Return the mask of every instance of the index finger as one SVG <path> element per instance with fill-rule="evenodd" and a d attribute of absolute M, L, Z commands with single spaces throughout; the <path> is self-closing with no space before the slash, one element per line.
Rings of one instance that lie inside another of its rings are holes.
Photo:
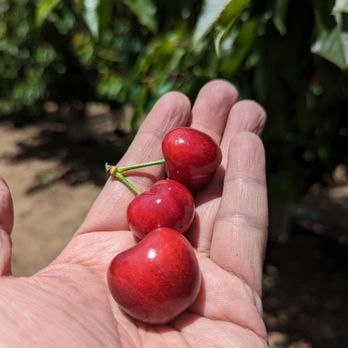
<path fill-rule="evenodd" d="M 118 165 L 127 165 L 157 160 L 162 158 L 161 142 L 164 135 L 171 129 L 175 127 L 187 125 L 189 123 L 191 114 L 191 107 L 189 99 L 184 95 L 178 92 L 169 92 L 160 98 L 144 121 L 130 147 Z M 94 203 L 85 220 L 77 232 L 77 234 L 95 231 L 111 231 L 128 229 L 126 209 L 129 203 L 134 198 L 134 194 L 122 184 L 110 177 Z M 140 191 L 144 191 L 156 181 L 163 176 L 163 166 L 146 167 L 141 170 L 142 175 L 129 178 Z"/>

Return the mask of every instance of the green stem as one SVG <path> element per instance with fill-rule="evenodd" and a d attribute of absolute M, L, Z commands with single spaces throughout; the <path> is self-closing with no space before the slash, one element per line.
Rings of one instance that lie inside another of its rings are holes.
<path fill-rule="evenodd" d="M 128 181 L 121 173 L 117 172 L 114 174 L 111 175 L 113 176 L 126 186 L 128 188 L 136 195 L 140 195 L 141 194 L 141 190 L 140 192 L 130 181 Z"/>
<path fill-rule="evenodd" d="M 159 160 L 148 162 L 135 164 L 121 167 L 117 167 L 116 171 L 120 173 L 131 170 L 146 167 L 151 166 L 164 164 L 166 160 L 162 159 L 160 160 Z"/>
<path fill-rule="evenodd" d="M 141 193 L 133 184 L 126 179 L 122 173 L 131 170 L 145 167 L 164 164 L 166 160 L 163 159 L 144 163 L 135 164 L 127 166 L 120 167 L 112 165 L 109 165 L 107 162 L 105 165 L 105 169 L 108 174 L 116 178 L 117 179 L 127 187 L 134 193 L 139 196 Z"/>

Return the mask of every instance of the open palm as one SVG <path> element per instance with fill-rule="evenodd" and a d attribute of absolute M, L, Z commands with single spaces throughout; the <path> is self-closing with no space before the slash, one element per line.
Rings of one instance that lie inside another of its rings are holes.
<path fill-rule="evenodd" d="M 132 319 L 122 312 L 109 294 L 106 282 L 106 270 L 111 259 L 118 253 L 134 245 L 135 241 L 127 226 L 126 210 L 133 194 L 116 180 L 109 179 L 83 223 L 63 252 L 48 266 L 33 276 L 24 278 L 12 277 L 10 271 L 11 242 L 9 237 L 13 218 L 12 205 L 7 187 L 0 182 L 0 273 L 4 275 L 0 279 L 0 342 L 6 347 L 189 347 L 267 347 L 266 333 L 262 319 L 261 288 L 262 264 L 267 232 L 267 209 L 263 145 L 256 134 L 261 132 L 265 121 L 264 110 L 252 101 L 237 101 L 237 92 L 228 82 L 216 80 L 209 83 L 202 88 L 192 109 L 185 95 L 175 92 L 168 93 L 159 100 L 145 120 L 132 144 L 121 161 L 121 165 L 143 162 L 162 158 L 161 140 L 166 132 L 176 126 L 189 125 L 210 135 L 221 145 L 223 161 L 214 178 L 207 188 L 196 196 L 196 218 L 187 236 L 196 250 L 202 274 L 202 285 L 197 301 L 174 321 L 164 326 L 149 326 Z M 150 167 L 131 174 L 128 178 L 141 190 L 145 190 L 155 181 L 163 177 L 163 167 Z"/>

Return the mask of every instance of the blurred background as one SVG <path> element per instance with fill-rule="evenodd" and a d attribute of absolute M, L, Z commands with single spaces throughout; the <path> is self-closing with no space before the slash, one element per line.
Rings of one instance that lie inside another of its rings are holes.
<path fill-rule="evenodd" d="M 60 252 L 82 220 L 105 181 L 104 162 L 118 162 L 146 114 L 158 98 L 168 91 L 177 90 L 187 94 L 192 101 L 203 84 L 213 78 L 224 78 L 235 84 L 243 98 L 253 98 L 264 106 L 268 114 L 268 123 L 263 135 L 266 148 L 270 209 L 270 235 L 264 274 L 264 313 L 271 347 L 307 348 L 314 347 L 347 347 L 348 241 L 348 181 L 347 177 L 348 147 L 348 74 L 348 3 L 344 0 L 257 0 L 177 0 L 173 2 L 149 0 L 0 0 L 0 173 L 7 181 L 13 194 L 16 220 L 13 234 L 14 252 L 13 267 L 15 275 L 29 275 L 46 265 Z"/>

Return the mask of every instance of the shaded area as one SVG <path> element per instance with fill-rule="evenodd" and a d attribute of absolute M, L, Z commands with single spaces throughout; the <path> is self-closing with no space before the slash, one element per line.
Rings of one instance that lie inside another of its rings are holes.
<path fill-rule="evenodd" d="M 83 119 L 75 122 L 70 108 L 59 108 L 52 102 L 48 106 L 49 112 L 33 116 L 24 114 L 0 119 L 0 175 L 4 177 L 10 187 L 14 202 L 15 214 L 15 225 L 12 233 L 13 247 L 12 267 L 14 275 L 23 276 L 33 274 L 47 265 L 60 253 L 84 219 L 93 202 L 99 193 L 107 178 L 104 168 L 105 161 L 117 162 L 127 147 L 127 132 L 123 130 L 126 126 L 124 110 L 112 110 L 107 106 L 99 104 L 88 104 Z"/>
<path fill-rule="evenodd" d="M 348 346 L 348 333 L 346 329 L 346 322 L 348 307 L 346 296 L 348 292 L 348 246 L 343 246 L 329 238 L 312 233 L 297 226 L 287 243 L 281 244 L 270 244 L 268 248 L 265 270 L 264 285 L 264 306 L 266 323 L 270 334 L 271 339 L 274 334 L 272 347 L 288 347 L 292 343 L 302 341 L 303 347 L 335 347 L 339 348 Z"/>
<path fill-rule="evenodd" d="M 9 124 L 15 128 L 24 128 L 34 125 L 38 131 L 30 137 L 17 141 L 17 151 L 0 156 L 9 163 L 22 163 L 31 159 L 49 160 L 54 159 L 57 163 L 55 170 L 44 171 L 36 176 L 32 185 L 27 192 L 31 193 L 48 186 L 58 181 L 63 181 L 71 185 L 90 181 L 99 186 L 105 183 L 106 176 L 103 169 L 105 162 L 116 163 L 123 155 L 127 147 L 127 133 L 121 129 L 116 129 L 115 116 L 107 112 L 88 115 L 74 123 L 74 118 L 56 114 L 36 117 L 15 117 L 10 120 L 2 119 L 3 123 Z M 123 114 L 119 110 L 116 118 L 122 118 Z"/>
<path fill-rule="evenodd" d="M 283 242 L 274 238 L 269 239 L 264 272 L 263 286 L 264 290 L 264 317 L 269 332 L 270 348 L 325 348 L 329 347 L 339 348 L 348 346 L 348 333 L 346 329 L 346 321 L 348 309 L 347 293 L 348 293 L 348 225 L 346 217 L 348 213 L 348 180 L 345 166 L 339 165 L 333 173 L 326 189 L 319 184 L 313 185 L 305 197 L 299 202 L 289 205 L 289 210 L 287 234 L 282 238 Z"/>

